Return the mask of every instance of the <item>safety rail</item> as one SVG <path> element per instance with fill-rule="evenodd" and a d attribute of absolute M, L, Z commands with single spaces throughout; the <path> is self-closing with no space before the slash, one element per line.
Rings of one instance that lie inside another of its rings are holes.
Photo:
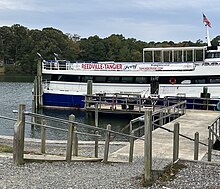
<path fill-rule="evenodd" d="M 194 109 L 211 110 L 218 110 L 218 104 L 220 101 L 220 99 L 216 98 L 206 98 L 196 97 L 192 97 L 172 96 L 168 96 L 164 97 L 164 103 L 166 103 L 168 107 L 170 105 L 175 104 L 180 101 L 185 100 L 186 100 L 186 108 L 189 109 Z"/>
<path fill-rule="evenodd" d="M 220 141 L 220 116 L 217 118 L 216 118 L 214 122 L 209 126 L 208 127 L 209 131 L 208 146 L 208 161 L 212 161 L 211 160 L 213 145 L 216 141 Z"/>
<path fill-rule="evenodd" d="M 184 101 L 177 103 L 177 104 L 162 108 L 153 112 L 152 115 L 152 122 L 153 128 L 164 125 L 164 124 L 185 114 L 186 110 L 186 101 Z M 144 122 L 144 116 L 140 116 L 140 117 L 134 119 L 130 121 L 130 134 L 133 130 L 133 132 L 136 132 L 144 128 L 144 125 L 138 125 L 140 126 L 136 128 L 132 128 L 134 127 L 134 124 Z"/>
<path fill-rule="evenodd" d="M 100 136 L 99 132 L 104 132 L 105 136 L 105 142 L 103 160 L 105 164 L 108 160 L 110 140 L 112 134 L 119 135 L 129 138 L 130 145 L 129 158 L 129 162 L 133 162 L 133 156 L 134 140 L 136 139 L 145 140 L 142 138 L 131 135 L 126 134 L 111 130 L 111 126 L 112 125 L 108 124 L 106 129 L 86 124 L 80 123 L 75 121 L 75 115 L 70 115 L 68 120 L 63 119 L 30 112 L 25 111 L 25 105 L 21 104 L 20 103 L 19 107 L 17 120 L 14 126 L 14 131 L 13 154 L 13 158 L 15 165 L 19 165 L 24 163 L 24 143 L 25 127 L 25 123 L 33 125 L 40 126 L 41 128 L 41 153 L 45 155 L 46 133 L 46 128 L 51 129 L 59 130 L 60 131 L 67 132 L 67 138 L 66 157 L 66 161 L 69 162 L 72 160 L 72 156 L 78 156 L 78 135 L 84 135 L 91 136 L 95 138 L 94 142 L 95 148 L 95 158 L 98 158 L 98 145 Z M 46 120 L 51 120 L 56 121 L 60 123 L 68 124 L 68 129 L 57 128 L 46 124 Z M 91 130 L 95 133 L 79 132 L 77 131 L 77 127 L 84 127 Z M 34 117 L 38 119 L 39 123 L 31 122 L 27 122 L 25 119 L 26 116 Z"/>
<path fill-rule="evenodd" d="M 139 93 L 122 93 L 118 92 L 120 93 L 103 93 L 89 94 L 85 95 L 85 109 L 88 110 L 94 110 L 97 103 L 98 107 L 98 110 L 106 110 L 117 111 L 133 112 L 131 113 L 138 112 L 144 112 L 144 108 L 153 106 L 154 108 L 156 107 L 155 102 L 159 99 L 157 98 L 152 98 L 149 96 L 148 98 L 142 97 L 143 96 Z"/>

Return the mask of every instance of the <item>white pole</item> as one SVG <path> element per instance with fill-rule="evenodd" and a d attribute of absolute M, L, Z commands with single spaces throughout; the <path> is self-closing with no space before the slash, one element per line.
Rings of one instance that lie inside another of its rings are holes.
<path fill-rule="evenodd" d="M 211 46 L 210 35 L 209 36 L 209 31 L 208 27 L 210 26 L 206 25 L 206 35 L 208 46 Z"/>

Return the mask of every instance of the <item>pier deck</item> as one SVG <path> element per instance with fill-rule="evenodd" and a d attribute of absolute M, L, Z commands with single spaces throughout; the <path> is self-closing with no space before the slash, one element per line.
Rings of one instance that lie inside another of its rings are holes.
<path fill-rule="evenodd" d="M 215 111 L 199 110 L 191 110 L 187 109 L 186 114 L 178 118 L 171 122 L 164 125 L 163 127 L 173 130 L 175 122 L 179 122 L 180 126 L 180 134 L 182 134 L 193 139 L 196 132 L 199 132 L 199 141 L 208 144 L 208 127 L 220 114 L 220 112 Z M 153 158 L 157 158 L 172 159 L 173 157 L 173 133 L 166 131 L 162 129 L 157 129 L 153 131 L 152 138 L 152 154 Z M 194 141 L 189 140 L 180 136 L 179 158 L 184 159 L 193 160 L 194 156 Z M 109 159 L 113 161 L 117 159 L 119 160 L 121 156 L 128 156 L 129 152 L 129 145 L 128 145 L 111 154 Z M 144 141 L 140 140 L 136 140 L 134 147 L 134 156 L 144 156 Z M 199 147 L 199 154 L 198 159 L 201 160 L 203 156 L 207 153 L 208 147 L 200 144 Z"/>

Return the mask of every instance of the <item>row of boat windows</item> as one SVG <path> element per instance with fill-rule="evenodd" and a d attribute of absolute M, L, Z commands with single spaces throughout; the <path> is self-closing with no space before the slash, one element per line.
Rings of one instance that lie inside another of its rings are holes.
<path fill-rule="evenodd" d="M 207 58 L 220 58 L 220 52 L 207 52 L 206 57 Z"/>
<path fill-rule="evenodd" d="M 170 76 L 156 77 L 135 76 L 93 76 L 85 75 L 87 76 L 73 75 L 51 75 L 44 79 L 55 81 L 76 82 L 88 82 L 86 81 L 91 80 L 95 83 L 124 83 L 149 84 L 153 81 L 159 82 L 161 84 L 177 83 L 178 84 L 196 84 L 215 83 L 220 83 L 220 76 L 203 77 L 201 76 L 191 76 L 185 77 L 187 76 L 181 77 L 183 76 L 174 77 Z"/>

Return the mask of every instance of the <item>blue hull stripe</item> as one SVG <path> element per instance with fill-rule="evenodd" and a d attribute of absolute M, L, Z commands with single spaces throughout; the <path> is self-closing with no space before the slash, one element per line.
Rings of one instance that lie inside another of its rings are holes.
<path fill-rule="evenodd" d="M 81 95 L 68 95 L 58 94 L 44 93 L 43 96 L 43 105 L 46 106 L 54 106 L 67 107 L 71 107 L 84 108 L 84 104 L 85 97 Z"/>

